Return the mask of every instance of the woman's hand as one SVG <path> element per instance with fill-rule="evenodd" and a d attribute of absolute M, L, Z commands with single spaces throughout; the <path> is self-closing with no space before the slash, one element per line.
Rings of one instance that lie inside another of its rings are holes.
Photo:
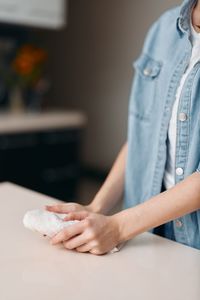
<path fill-rule="evenodd" d="M 92 211 L 92 208 L 91 210 L 90 205 L 87 206 L 81 205 L 77 203 L 68 203 L 64 204 L 59 204 L 45 207 L 46 209 L 47 210 L 51 212 L 58 213 L 66 214 L 77 211 Z"/>
<path fill-rule="evenodd" d="M 51 239 L 51 244 L 55 245 L 62 242 L 65 248 L 71 250 L 73 249 L 79 252 L 89 252 L 93 254 L 98 255 L 104 254 L 112 250 L 115 246 L 119 244 L 120 240 L 119 235 L 119 228 L 117 220 L 114 216 L 106 216 L 99 214 L 92 213 L 85 211 L 81 211 L 77 212 L 73 212 L 69 213 L 65 219 L 66 221 L 73 220 L 79 220 L 80 222 L 73 225 L 63 230 Z"/>

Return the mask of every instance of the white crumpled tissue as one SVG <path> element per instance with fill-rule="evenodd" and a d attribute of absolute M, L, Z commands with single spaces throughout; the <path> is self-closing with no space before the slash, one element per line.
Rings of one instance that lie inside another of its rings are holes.
<path fill-rule="evenodd" d="M 32 210 L 27 212 L 24 216 L 23 221 L 24 226 L 29 229 L 33 231 L 41 233 L 43 235 L 47 236 L 51 238 L 63 229 L 73 225 L 81 221 L 76 220 L 72 221 L 63 221 L 63 219 L 68 215 L 66 214 L 61 214 L 50 212 L 49 211 L 36 209 L 37 210 Z M 121 248 L 123 246 L 119 246 L 114 248 L 111 252 L 112 253 L 118 252 Z"/>
<path fill-rule="evenodd" d="M 74 224 L 78 223 L 80 221 L 63 221 L 63 219 L 68 215 L 66 214 L 61 214 L 50 212 L 45 210 L 41 210 L 37 209 L 38 210 L 32 210 L 27 212 L 25 215 L 23 219 L 23 223 L 25 227 L 33 231 L 35 231 L 47 236 L 51 238 L 52 237 L 65 228 Z"/>

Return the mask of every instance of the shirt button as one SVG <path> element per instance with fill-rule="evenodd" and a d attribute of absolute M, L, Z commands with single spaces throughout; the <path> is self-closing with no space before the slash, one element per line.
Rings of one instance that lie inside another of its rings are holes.
<path fill-rule="evenodd" d="M 176 174 L 179 176 L 183 175 L 184 172 L 182 168 L 177 168 L 176 170 Z"/>
<path fill-rule="evenodd" d="M 181 228 L 183 226 L 183 222 L 181 220 L 177 220 L 176 219 L 175 224 L 177 228 Z"/>
<path fill-rule="evenodd" d="M 151 75 L 152 71 L 153 70 L 149 68 L 145 68 L 143 71 L 143 73 L 146 77 L 147 76 Z"/>
<path fill-rule="evenodd" d="M 179 114 L 179 118 L 178 116 L 179 121 L 183 122 L 187 120 L 187 114 L 186 114 L 182 112 L 182 113 Z"/>

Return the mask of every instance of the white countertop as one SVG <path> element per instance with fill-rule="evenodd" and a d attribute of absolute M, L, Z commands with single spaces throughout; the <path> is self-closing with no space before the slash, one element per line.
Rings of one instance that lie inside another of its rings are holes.
<path fill-rule="evenodd" d="M 40 208 L 54 200 L 50 198 L 8 183 L 0 184 L 1 213 L 0 223 L 0 300 L 7 300 L 108 300 L 175 300 L 200 300 L 200 251 L 173 242 L 148 233 L 141 235 L 131 241 L 118 253 L 101 256 L 94 256 L 90 254 L 79 254 L 75 252 L 66 250 L 59 246 L 57 247 L 50 246 L 48 240 L 36 233 L 31 232 L 23 227 L 22 220 L 24 214 L 28 209 Z"/>
<path fill-rule="evenodd" d="M 0 134 L 25 132 L 42 131 L 52 129 L 62 129 L 83 127 L 86 123 L 86 117 L 83 113 L 74 111 L 51 111 L 53 112 L 31 113 L 0 113 Z"/>

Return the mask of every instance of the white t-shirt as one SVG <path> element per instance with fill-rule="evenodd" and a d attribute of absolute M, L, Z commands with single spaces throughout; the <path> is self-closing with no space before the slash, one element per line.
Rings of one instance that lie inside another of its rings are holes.
<path fill-rule="evenodd" d="M 168 131 L 167 156 L 167 160 L 166 167 L 164 175 L 164 182 L 163 182 L 166 189 L 168 189 L 175 185 L 175 163 L 176 145 L 177 123 L 177 118 L 182 120 L 183 121 L 188 116 L 184 116 L 184 114 L 177 116 L 178 107 L 181 94 L 184 84 L 189 74 L 193 68 L 196 63 L 200 60 L 200 33 L 196 32 L 191 23 L 192 45 L 193 45 L 191 57 L 188 67 L 183 75 L 176 93 L 176 98 L 173 106 L 172 113 L 169 125 Z"/>

